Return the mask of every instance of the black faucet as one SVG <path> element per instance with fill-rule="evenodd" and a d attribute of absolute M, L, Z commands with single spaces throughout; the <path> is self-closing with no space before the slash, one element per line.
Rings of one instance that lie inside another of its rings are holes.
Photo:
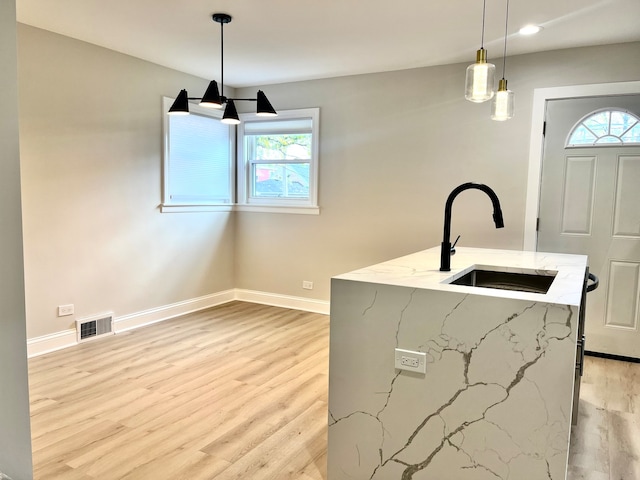
<path fill-rule="evenodd" d="M 452 208 L 453 202 L 458 194 L 465 190 L 472 189 L 477 189 L 486 193 L 490 198 L 492 202 L 494 211 L 493 217 L 496 228 L 504 228 L 502 212 L 499 200 L 494 191 L 489 187 L 483 184 L 472 183 L 470 182 L 458 186 L 451 192 L 447 199 L 445 207 L 444 232 L 443 239 L 441 246 L 441 262 L 440 271 L 450 271 L 451 247 L 450 239 L 451 221 Z"/>

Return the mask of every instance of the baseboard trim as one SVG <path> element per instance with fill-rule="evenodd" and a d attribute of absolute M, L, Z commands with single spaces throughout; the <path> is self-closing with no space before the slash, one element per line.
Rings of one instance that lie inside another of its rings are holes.
<path fill-rule="evenodd" d="M 173 318 L 179 316 L 223 304 L 235 300 L 235 291 L 231 289 L 225 291 L 199 297 L 118 317 L 114 317 L 113 329 L 116 334 Z M 30 358 L 73 346 L 78 344 L 76 329 L 70 329 L 43 336 L 27 339 L 27 353 Z"/>
<path fill-rule="evenodd" d="M 235 300 L 234 289 L 229 290 L 187 300 L 168 305 L 162 306 L 131 314 L 114 318 L 114 332 L 119 333 L 152 324 L 186 314 L 220 305 Z"/>
<path fill-rule="evenodd" d="M 41 355 L 69 347 L 77 344 L 77 336 L 75 328 L 33 338 L 27 340 L 27 354 L 29 358 Z"/>
<path fill-rule="evenodd" d="M 199 297 L 126 315 L 114 317 L 113 329 L 116 334 L 156 323 L 190 313 L 224 304 L 235 300 L 329 315 L 330 302 L 320 300 L 241 289 L 232 289 Z M 73 346 L 78 344 L 75 328 L 33 338 L 27 340 L 27 353 L 30 358 Z"/>
<path fill-rule="evenodd" d="M 330 302 L 314 299 L 256 291 L 241 289 L 235 289 L 236 300 L 292 309 L 328 315 L 330 310 Z"/>

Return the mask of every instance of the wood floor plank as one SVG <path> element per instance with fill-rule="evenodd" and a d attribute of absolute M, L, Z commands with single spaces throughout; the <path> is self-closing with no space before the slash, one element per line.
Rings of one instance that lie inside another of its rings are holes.
<path fill-rule="evenodd" d="M 41 409 L 50 407 L 56 404 L 56 401 L 45 396 L 37 394 L 30 394 L 30 408 L 32 414 L 36 413 Z"/>
<path fill-rule="evenodd" d="M 567 479 L 572 480 L 610 480 L 609 474 L 591 470 L 587 468 L 584 468 L 570 465 L 568 471 Z"/>
<path fill-rule="evenodd" d="M 34 478 L 39 478 L 73 480 L 96 480 L 95 478 L 87 475 L 81 471 L 70 467 L 62 462 L 58 461 L 59 462 L 47 463 L 39 462 L 34 465 Z"/>
<path fill-rule="evenodd" d="M 142 465 L 119 477 L 119 480 L 161 479 L 208 480 L 217 479 L 221 473 L 229 467 L 228 463 L 217 459 L 198 451 L 184 450 L 177 450 L 165 456 L 160 460 L 155 460 Z"/>
<path fill-rule="evenodd" d="M 609 475 L 609 460 L 610 455 L 609 448 L 609 417 L 607 411 L 581 399 L 579 410 L 578 424 L 572 428 L 569 458 L 569 463 L 573 466 L 589 471 Z"/>
<path fill-rule="evenodd" d="M 121 425 L 108 422 L 100 422 L 91 424 L 86 428 L 77 432 L 75 436 L 69 436 L 46 447 L 35 450 L 33 454 L 34 464 L 47 463 L 54 463 L 62 460 L 66 465 L 73 467 L 74 459 L 81 455 L 90 452 L 97 456 L 101 450 L 105 450 L 104 445 L 120 444 L 127 441 L 134 436 L 136 432 Z"/>
<path fill-rule="evenodd" d="M 613 411 L 608 414 L 610 419 L 609 430 L 610 462 L 610 475 L 611 479 L 640 479 L 640 417 L 629 413 Z"/>
<path fill-rule="evenodd" d="M 78 438 L 83 439 L 84 442 L 87 442 L 87 429 L 99 429 L 101 422 L 98 422 L 94 419 L 85 419 L 84 421 L 76 422 L 68 422 L 56 429 L 39 429 L 32 425 L 32 450 L 35 452 L 46 449 L 51 450 L 53 445 L 67 441 L 67 439 Z M 105 419 L 104 423 L 108 425 L 114 424 Z M 96 437 L 92 436 L 92 440 Z"/>
<path fill-rule="evenodd" d="M 263 416 L 257 415 L 246 420 L 217 438 L 200 449 L 203 452 L 225 460 L 231 464 L 244 456 L 253 449 L 259 447 L 265 440 L 287 424 L 286 419 L 275 417 L 267 417 L 266 420 Z"/>
<path fill-rule="evenodd" d="M 640 364 L 593 357 L 586 357 L 579 404 L 578 424 L 572 428 L 569 455 L 569 463 L 568 480 L 640 480 L 640 415 L 637 408 L 636 393 L 640 387 Z"/>
<path fill-rule="evenodd" d="M 251 478 L 269 480 L 280 480 L 297 478 L 301 471 L 317 456 L 317 452 L 312 452 L 307 449 L 307 445 L 313 443 L 313 439 L 319 435 L 325 428 L 324 423 L 315 420 L 326 412 L 326 405 L 322 402 L 315 402 L 307 411 L 308 415 L 301 415 L 266 439 L 259 448 L 255 448 L 240 458 L 220 475 L 220 480 L 237 480 Z"/>
<path fill-rule="evenodd" d="M 229 467 L 229 463 L 211 456 L 205 454 L 200 456 L 196 461 L 192 461 L 181 470 L 174 472 L 173 476 L 169 477 L 172 480 L 210 480 L 220 478 L 221 473 Z M 147 478 L 154 478 L 158 479 L 167 478 L 164 473 L 159 473 L 153 477 L 144 477 Z M 130 476 L 130 480 L 137 480 L 141 477 Z"/>

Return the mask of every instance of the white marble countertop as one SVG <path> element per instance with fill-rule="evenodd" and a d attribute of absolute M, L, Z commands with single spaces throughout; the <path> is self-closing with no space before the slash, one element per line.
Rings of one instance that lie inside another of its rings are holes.
<path fill-rule="evenodd" d="M 440 272 L 440 247 L 434 247 L 429 249 L 340 275 L 336 279 L 401 286 L 423 289 L 466 293 L 478 295 L 528 300 L 566 305 L 580 305 L 583 282 L 588 256 L 539 252 L 456 247 L 456 254 L 451 257 L 451 272 Z M 542 272 L 557 272 L 554 280 L 546 294 L 449 284 L 474 268 L 521 273 L 529 271 Z"/>

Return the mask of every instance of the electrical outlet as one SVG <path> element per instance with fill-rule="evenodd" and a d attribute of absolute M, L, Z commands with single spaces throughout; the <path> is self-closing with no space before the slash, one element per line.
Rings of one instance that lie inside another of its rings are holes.
<path fill-rule="evenodd" d="M 312 290 L 313 288 L 313 282 L 311 281 L 303 281 L 302 284 L 302 288 L 305 289 Z"/>
<path fill-rule="evenodd" d="M 397 348 L 395 350 L 395 368 L 397 369 L 426 374 L 426 352 L 411 351 Z"/>
<path fill-rule="evenodd" d="M 401 365 L 404 366 L 410 367 L 415 369 L 419 367 L 419 359 L 412 356 L 408 356 L 402 355 L 401 358 Z"/>
<path fill-rule="evenodd" d="M 66 316 L 74 314 L 74 305 L 72 304 L 68 304 L 66 305 L 60 305 L 58 308 L 58 315 L 59 317 Z"/>

